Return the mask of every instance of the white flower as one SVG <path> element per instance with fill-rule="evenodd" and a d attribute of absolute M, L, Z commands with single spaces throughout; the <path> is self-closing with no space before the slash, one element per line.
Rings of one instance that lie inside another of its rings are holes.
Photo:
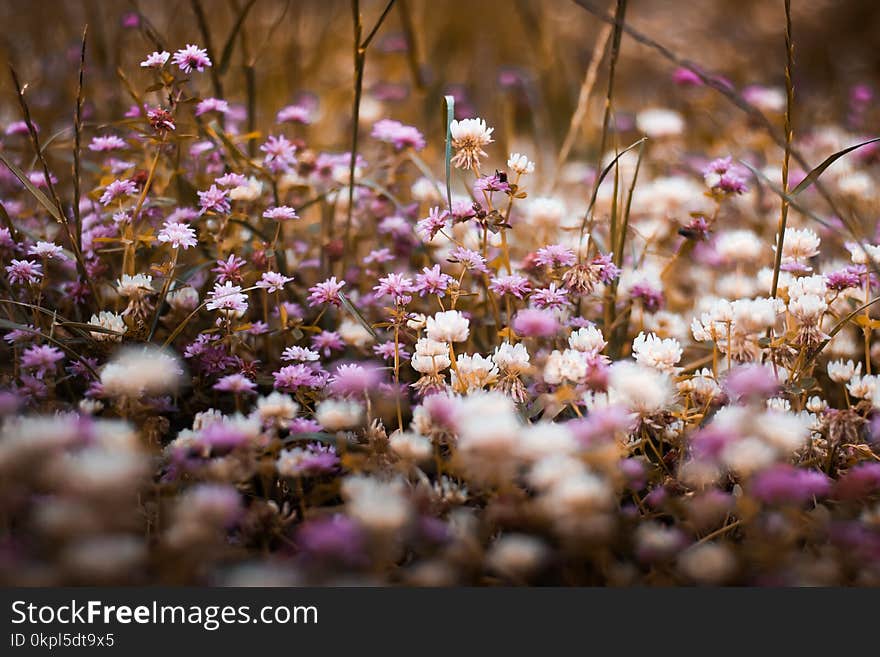
<path fill-rule="evenodd" d="M 357 347 L 363 347 L 368 345 L 374 341 L 372 334 L 359 322 L 347 317 L 341 321 L 337 331 L 342 339 L 348 344 Z"/>
<path fill-rule="evenodd" d="M 383 533 L 391 533 L 399 530 L 409 521 L 412 511 L 409 501 L 404 495 L 404 483 L 397 479 L 387 482 L 383 482 L 371 477 L 360 475 L 354 475 L 344 480 L 341 489 L 342 494 L 346 501 L 346 510 L 349 515 L 370 530 Z"/>
<path fill-rule="evenodd" d="M 173 392 L 177 390 L 181 382 L 183 371 L 177 358 L 167 351 L 154 347 L 122 349 L 102 370 L 100 379 L 104 392 L 111 397 L 123 397 L 136 398 L 146 395 L 154 396 Z"/>
<path fill-rule="evenodd" d="M 744 229 L 724 232 L 717 239 L 715 245 L 716 252 L 726 260 L 730 262 L 741 263 L 747 263 L 756 262 L 761 256 L 766 245 L 753 231 Z"/>
<path fill-rule="evenodd" d="M 878 377 L 875 375 L 868 375 L 862 376 L 854 375 L 851 381 L 847 386 L 847 390 L 851 396 L 861 399 L 868 399 L 873 398 L 878 387 Z"/>
<path fill-rule="evenodd" d="M 469 393 L 493 384 L 498 380 L 498 367 L 491 358 L 484 357 L 480 354 L 464 355 L 457 356 L 456 367 L 452 374 L 452 382 L 454 390 L 461 393 Z"/>
<path fill-rule="evenodd" d="M 545 363 L 543 375 L 544 381 L 552 385 L 559 385 L 566 381 L 577 384 L 587 376 L 587 364 L 584 353 L 571 349 L 567 349 L 562 352 L 555 350 L 549 355 Z"/>
<path fill-rule="evenodd" d="M 273 423 L 280 426 L 294 418 L 299 410 L 299 404 L 293 400 L 291 396 L 278 391 L 274 391 L 267 396 L 258 398 L 256 405 L 256 411 L 263 423 L 267 425 Z"/>
<path fill-rule="evenodd" d="M 864 265 L 869 263 L 869 258 L 875 261 L 880 260 L 880 246 L 873 245 L 865 243 L 861 244 L 851 242 L 847 242 L 845 246 L 851 252 L 851 259 L 854 264 L 862 264 Z"/>
<path fill-rule="evenodd" d="M 323 427 L 329 431 L 338 431 L 357 427 L 362 421 L 364 409 L 359 403 L 351 401 L 327 399 L 320 402 L 315 409 L 315 419 Z"/>
<path fill-rule="evenodd" d="M 790 301 L 788 308 L 790 313 L 802 323 L 809 326 L 814 326 L 818 324 L 827 309 L 827 304 L 824 299 L 818 296 L 810 294 L 806 294 L 798 297 Z"/>
<path fill-rule="evenodd" d="M 423 436 L 410 432 L 395 431 L 389 438 L 389 445 L 394 453 L 404 460 L 415 462 L 421 462 L 426 460 L 432 455 L 432 444 L 430 440 Z"/>
<path fill-rule="evenodd" d="M 545 544 L 538 538 L 525 534 L 509 534 L 501 537 L 492 544 L 486 556 L 486 563 L 497 572 L 509 576 L 522 578 L 534 573 L 542 566 L 547 557 L 548 550 Z"/>
<path fill-rule="evenodd" d="M 524 175 L 532 173 L 535 167 L 534 163 L 529 160 L 527 156 L 519 153 L 510 153 L 507 163 L 508 168 L 520 175 Z"/>
<path fill-rule="evenodd" d="M 632 348 L 634 358 L 639 363 L 669 373 L 675 373 L 680 369 L 675 367 L 682 355 L 682 349 L 680 344 L 675 338 L 661 339 L 652 333 L 646 335 L 642 331 L 634 340 Z"/>
<path fill-rule="evenodd" d="M 152 276 L 143 274 L 137 274 L 133 276 L 124 273 L 117 282 L 117 290 L 119 295 L 125 297 L 140 298 L 153 292 L 152 283 Z"/>
<path fill-rule="evenodd" d="M 846 383 L 855 377 L 859 377 L 861 373 L 862 362 L 856 364 L 851 360 L 846 361 L 840 360 L 828 362 L 827 369 L 828 376 L 836 383 Z"/>
<path fill-rule="evenodd" d="M 434 316 L 427 319 L 426 326 L 426 330 L 428 338 L 438 341 L 450 343 L 453 342 L 462 342 L 468 339 L 469 331 L 469 321 L 460 311 L 453 310 L 442 312 L 438 312 Z"/>
<path fill-rule="evenodd" d="M 813 275 L 793 279 L 787 286 L 789 298 L 793 300 L 801 296 L 812 295 L 820 297 L 824 299 L 827 292 L 827 285 L 825 277 L 821 275 Z"/>
<path fill-rule="evenodd" d="M 600 329 L 594 326 L 590 326 L 580 328 L 570 334 L 569 339 L 569 345 L 572 349 L 583 352 L 601 352 L 607 344 Z"/>
<path fill-rule="evenodd" d="M 253 177 L 250 177 L 245 184 L 236 187 L 230 190 L 229 195 L 230 199 L 250 202 L 258 199 L 262 193 L 263 185 L 260 181 Z"/>
<path fill-rule="evenodd" d="M 493 141 L 491 137 L 493 129 L 488 127 L 484 119 L 476 118 L 453 120 L 450 125 L 450 131 L 452 139 L 452 145 L 457 151 L 451 161 L 456 167 L 466 169 L 476 169 L 479 165 L 479 158 L 487 156 L 482 148 Z"/>
<path fill-rule="evenodd" d="M 819 253 L 819 248 L 821 241 L 818 235 L 812 229 L 804 229 L 786 228 L 784 233 L 783 252 L 782 254 L 784 262 L 798 262 L 813 257 Z"/>
<path fill-rule="evenodd" d="M 638 130 L 650 137 L 655 139 L 680 135 L 684 129 L 684 121 L 681 114 L 673 110 L 664 108 L 648 108 L 638 113 L 636 117 L 636 125 Z"/>
<path fill-rule="evenodd" d="M 520 432 L 519 444 L 516 449 L 516 455 L 521 459 L 529 463 L 533 463 L 551 455 L 573 455 L 577 450 L 578 444 L 571 430 L 563 424 L 553 422 L 541 421 L 522 428 Z"/>
<path fill-rule="evenodd" d="M 565 216 L 566 212 L 565 205 L 559 199 L 552 197 L 536 197 L 529 202 L 526 210 L 530 225 L 535 225 L 547 228 L 556 228 L 561 223 Z"/>
<path fill-rule="evenodd" d="M 126 331 L 126 327 L 125 322 L 122 316 L 116 313 L 102 310 L 99 314 L 91 316 L 89 324 L 113 331 L 119 334 L 90 331 L 92 337 L 99 341 L 121 341 L 123 335 Z"/>
<path fill-rule="evenodd" d="M 491 358 L 505 374 L 520 374 L 526 372 L 530 367 L 530 356 L 524 344 L 520 343 L 512 346 L 509 342 L 505 342 L 497 346 Z"/>
<path fill-rule="evenodd" d="M 665 373 L 649 367 L 630 361 L 617 361 L 609 369 L 609 403 L 620 403 L 634 411 L 643 415 L 651 415 L 665 410 L 674 400 L 675 394 L 670 377 Z"/>

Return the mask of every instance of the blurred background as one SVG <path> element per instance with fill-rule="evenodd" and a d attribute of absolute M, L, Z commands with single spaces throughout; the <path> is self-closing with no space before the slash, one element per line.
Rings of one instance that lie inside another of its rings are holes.
<path fill-rule="evenodd" d="M 65 0 L 7 0 L 0 4 L 0 60 L 0 117 L 4 124 L 19 118 L 5 64 L 11 60 L 28 88 L 34 114 L 44 130 L 69 125 L 74 99 L 81 32 L 89 24 L 86 82 L 87 117 L 94 125 L 118 120 L 131 103 L 116 72 L 120 69 L 141 90 L 151 80 L 137 63 L 160 44 L 172 52 L 187 43 L 208 44 L 216 61 L 230 41 L 228 66 L 213 79 L 198 77 L 200 96 L 216 95 L 218 85 L 229 102 L 253 102 L 257 126 L 266 129 L 280 107 L 304 99 L 316 105 L 318 121 L 309 138 L 318 147 L 343 149 L 348 146 L 353 83 L 352 8 L 350 0 Z M 362 112 L 367 122 L 384 115 L 417 125 L 435 144 L 442 134 L 441 96 L 454 93 L 459 117 L 477 114 L 488 118 L 502 147 L 528 146 L 538 159 L 556 152 L 563 139 L 603 23 L 572 0 L 397 0 L 368 51 Z M 753 84 L 783 86 L 783 0 L 636 0 L 629 2 L 626 23 L 683 56 L 726 78 L 739 90 Z M 796 0 L 792 3 L 796 49 L 796 86 L 800 126 L 844 113 L 849 91 L 855 84 L 880 85 L 880 4 L 874 0 Z M 624 35 L 615 103 L 619 121 L 647 106 L 679 107 L 686 102 L 672 78 L 675 66 L 649 48 Z M 585 130 L 596 129 L 607 72 L 607 58 L 600 69 Z M 365 32 L 373 25 L 386 5 L 385 0 L 360 0 Z M 722 103 L 704 106 L 711 119 L 707 125 L 723 127 L 731 107 Z M 613 0 L 589 2 L 605 12 L 614 12 Z M 590 147 L 589 133 L 574 146 L 573 155 Z M 229 38 L 243 13 L 242 26 L 231 42 Z"/>

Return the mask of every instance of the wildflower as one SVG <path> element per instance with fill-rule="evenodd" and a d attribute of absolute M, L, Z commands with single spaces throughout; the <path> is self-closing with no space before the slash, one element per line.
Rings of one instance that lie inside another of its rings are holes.
<path fill-rule="evenodd" d="M 387 361 L 395 361 L 395 354 L 399 361 L 403 361 L 410 358 L 410 352 L 401 345 L 392 341 L 386 341 L 386 342 L 373 346 L 373 352 L 378 356 Z"/>
<path fill-rule="evenodd" d="M 42 264 L 27 260 L 22 260 L 12 259 L 5 269 L 9 277 L 9 282 L 13 284 L 35 284 L 43 277 Z"/>
<path fill-rule="evenodd" d="M 347 513 L 367 529 L 375 533 L 390 535 L 402 529 L 410 520 L 412 509 L 410 504 L 403 494 L 404 489 L 403 482 L 399 480 L 385 482 L 363 475 L 355 475 L 344 479 L 341 491 L 346 503 Z"/>
<path fill-rule="evenodd" d="M 619 361 L 612 364 L 610 368 L 609 389 L 609 401 L 621 404 L 642 415 L 650 415 L 658 413 L 666 409 L 674 399 L 675 394 L 670 377 L 664 372 L 629 361 Z"/>
<path fill-rule="evenodd" d="M 202 73 L 206 67 L 212 67 L 212 63 L 205 50 L 188 43 L 186 47 L 175 52 L 172 59 L 172 63 L 178 66 L 183 73 L 188 74 L 195 70 Z"/>
<path fill-rule="evenodd" d="M 276 391 L 274 391 L 267 396 L 258 398 L 256 405 L 256 411 L 264 425 L 273 424 L 277 426 L 282 426 L 295 418 L 299 410 L 299 405 L 289 395 Z"/>
<path fill-rule="evenodd" d="M 416 228 L 417 232 L 421 235 L 424 240 L 428 241 L 433 240 L 437 233 L 444 229 L 449 215 L 448 211 L 439 209 L 437 206 L 431 208 L 427 217 L 419 221 Z"/>
<path fill-rule="evenodd" d="M 530 298 L 535 307 L 539 309 L 562 310 L 571 304 L 567 290 L 563 288 L 559 288 L 555 282 L 551 282 L 547 288 L 540 288 L 533 291 Z"/>
<path fill-rule="evenodd" d="M 279 206 L 267 209 L 262 216 L 265 218 L 277 221 L 287 221 L 297 219 L 299 218 L 295 209 L 288 206 Z"/>
<path fill-rule="evenodd" d="M 482 389 L 497 382 L 499 375 L 498 365 L 490 358 L 483 357 L 479 354 L 468 355 L 463 354 L 457 357 L 456 366 L 452 374 L 452 382 L 453 390 L 462 394 L 469 393 Z"/>
<path fill-rule="evenodd" d="M 468 339 L 469 332 L 469 320 L 458 311 L 450 310 L 449 311 L 439 312 L 427 319 L 426 327 L 427 337 L 432 340 L 449 343 L 456 342 L 462 342 Z"/>
<path fill-rule="evenodd" d="M 144 61 L 140 62 L 140 66 L 144 68 L 162 68 L 167 62 L 172 55 L 166 51 L 154 51 L 148 55 Z"/>
<path fill-rule="evenodd" d="M 114 332 L 115 333 L 98 332 L 94 331 L 90 332 L 92 337 L 99 341 L 121 341 L 123 335 L 127 329 L 123 317 L 116 313 L 108 311 L 102 311 L 96 315 L 92 314 L 89 323 Z"/>
<path fill-rule="evenodd" d="M 588 367 L 587 361 L 583 353 L 569 348 L 563 351 L 554 350 L 548 357 L 544 367 L 543 378 L 546 383 L 553 385 L 559 385 L 565 382 L 576 384 L 586 378 Z"/>
<path fill-rule="evenodd" d="M 276 461 L 276 469 L 281 476 L 294 477 L 308 475 L 319 475 L 334 472 L 338 467 L 340 463 L 335 447 L 322 445 L 318 443 L 310 443 L 304 448 L 298 447 L 281 451 Z"/>
<path fill-rule="evenodd" d="M 411 279 L 403 274 L 395 273 L 391 273 L 386 276 L 379 279 L 378 285 L 373 288 L 379 297 L 391 296 L 395 303 L 404 305 L 408 303 L 412 300 L 411 294 L 416 290 Z"/>
<path fill-rule="evenodd" d="M 533 309 L 522 309 L 516 315 L 512 323 L 514 330 L 520 335 L 527 337 L 550 337 L 556 334 L 559 329 L 559 325 L 558 321 L 553 313 L 547 310 Z"/>
<path fill-rule="evenodd" d="M 590 326 L 581 328 L 572 332 L 569 338 L 569 346 L 573 349 L 583 352 L 601 352 L 607 344 L 600 330 L 594 326 Z"/>
<path fill-rule="evenodd" d="M 373 126 L 371 136 L 380 141 L 392 144 L 396 150 L 400 151 L 406 148 L 411 148 L 416 151 L 422 150 L 426 145 L 423 135 L 414 127 L 406 125 L 394 120 L 386 119 L 382 119 Z"/>
<path fill-rule="evenodd" d="M 312 110 L 302 105 L 290 105 L 279 110 L 276 116 L 276 122 L 281 123 L 296 123 L 304 125 L 309 125 L 312 121 Z"/>
<path fill-rule="evenodd" d="M 146 114 L 148 120 L 151 126 L 158 132 L 162 133 L 168 131 L 175 131 L 176 127 L 173 116 L 168 110 L 160 107 L 156 107 L 147 109 Z"/>
<path fill-rule="evenodd" d="M 337 306 L 341 305 L 341 300 L 339 295 L 342 289 L 346 285 L 346 281 L 337 281 L 336 277 L 333 276 L 328 279 L 309 288 L 310 293 L 308 298 L 310 307 L 314 307 L 324 304 L 331 304 Z"/>
<path fill-rule="evenodd" d="M 507 167 L 519 175 L 526 175 L 534 172 L 535 167 L 534 163 L 529 160 L 527 156 L 519 153 L 510 153 L 507 162 Z"/>
<path fill-rule="evenodd" d="M 783 240 L 783 251 L 782 255 L 784 263 L 799 262 L 816 256 L 819 252 L 820 239 L 816 233 L 810 229 L 804 229 L 786 228 Z"/>
<path fill-rule="evenodd" d="M 315 411 L 315 418 L 324 428 L 330 431 L 339 431 L 356 427 L 363 421 L 363 408 L 358 402 L 327 399 L 318 404 Z"/>
<path fill-rule="evenodd" d="M 371 365 L 365 366 L 357 364 L 341 364 L 328 381 L 330 389 L 334 394 L 342 396 L 354 395 L 361 396 L 377 386 L 380 380 L 380 372 L 376 367 Z"/>
<path fill-rule="evenodd" d="M 229 212 L 231 208 L 227 196 L 227 191 L 220 189 L 213 183 L 207 191 L 198 191 L 197 193 L 199 200 L 200 214 L 204 214 L 208 212 L 213 212 L 219 214 L 225 214 Z"/>
<path fill-rule="evenodd" d="M 256 388 L 256 384 L 252 381 L 243 375 L 237 373 L 222 377 L 214 384 L 213 388 L 220 391 L 231 392 L 238 394 L 246 394 L 253 393 Z"/>
<path fill-rule="evenodd" d="M 35 370 L 35 375 L 41 379 L 48 373 L 54 371 L 60 361 L 64 359 L 64 353 L 55 347 L 50 345 L 32 345 L 22 353 L 20 362 L 23 369 L 28 370 Z"/>
<path fill-rule="evenodd" d="M 296 391 L 297 388 L 304 387 L 311 388 L 318 387 L 324 383 L 321 377 L 311 368 L 301 363 L 286 366 L 273 373 L 274 382 L 274 386 L 277 390 L 288 391 Z"/>
<path fill-rule="evenodd" d="M 418 291 L 420 296 L 433 295 L 444 297 L 447 289 L 454 281 L 449 275 L 441 272 L 439 265 L 434 265 L 432 268 L 424 267 L 421 273 L 416 276 L 416 281 L 413 290 Z"/>
<path fill-rule="evenodd" d="M 125 149 L 129 146 L 126 141 L 119 137 L 114 135 L 108 135 L 104 136 L 99 136 L 92 139 L 88 147 L 92 152 L 104 152 Z"/>
<path fill-rule="evenodd" d="M 196 105 L 195 116 L 201 116 L 210 112 L 214 112 L 222 114 L 226 114 L 230 111 L 228 103 L 226 100 L 211 97 L 202 100 Z"/>
<path fill-rule="evenodd" d="M 480 273 L 488 273 L 487 263 L 485 258 L 475 251 L 466 248 L 461 246 L 456 246 L 450 253 L 448 259 L 450 262 L 459 263 L 469 270 Z"/>
<path fill-rule="evenodd" d="M 267 140 L 260 146 L 260 150 L 265 153 L 264 162 L 269 169 L 274 172 L 281 172 L 286 171 L 296 163 L 295 153 L 297 148 L 284 135 L 276 136 L 270 135 Z"/>
<path fill-rule="evenodd" d="M 185 223 L 170 221 L 166 221 L 162 229 L 157 236 L 158 241 L 165 243 L 170 243 L 175 249 L 182 248 L 185 250 L 198 244 L 196 236 L 195 230 Z"/>
<path fill-rule="evenodd" d="M 100 381 L 104 393 L 112 397 L 126 397 L 135 399 L 145 395 L 158 395 L 176 391 L 182 382 L 183 371 L 177 358 L 169 352 L 152 346 L 142 347 L 132 347 L 122 350 L 101 370 Z"/>
<path fill-rule="evenodd" d="M 153 292 L 152 283 L 152 276 L 141 274 L 132 275 L 124 274 L 117 282 L 117 291 L 119 295 L 124 297 L 139 298 Z"/>
<path fill-rule="evenodd" d="M 726 194 L 741 194 L 747 191 L 746 178 L 738 166 L 733 165 L 731 156 L 714 160 L 704 169 L 704 179 L 705 183 L 711 190 L 720 192 Z"/>
<path fill-rule="evenodd" d="M 574 265 L 576 261 L 576 256 L 572 250 L 562 245 L 557 244 L 553 245 L 548 245 L 539 249 L 535 255 L 535 263 L 550 269 L 557 267 L 566 267 Z"/>
<path fill-rule="evenodd" d="M 240 283 L 243 277 L 241 269 L 247 265 L 247 261 L 231 253 L 226 261 L 220 260 L 216 261 L 216 266 L 210 270 L 217 274 L 217 281 L 221 283 L 229 281 L 236 283 Z"/>
<path fill-rule="evenodd" d="M 487 127 L 485 120 L 478 118 L 453 120 L 450 125 L 450 129 L 452 140 L 452 146 L 456 149 L 456 153 L 452 160 L 453 165 L 459 168 L 477 170 L 479 166 L 479 158 L 487 155 L 482 148 L 493 141 L 491 137 L 494 128 Z"/>
<path fill-rule="evenodd" d="M 828 362 L 827 369 L 828 376 L 836 383 L 846 383 L 855 377 L 860 377 L 862 364 L 860 362 L 856 364 L 851 360 L 846 361 L 840 360 Z"/>
<path fill-rule="evenodd" d="M 286 347 L 282 354 L 281 359 L 289 361 L 312 362 L 320 360 L 320 354 L 312 349 L 296 346 Z"/>
<path fill-rule="evenodd" d="M 665 372 L 675 374 L 680 370 L 674 366 L 681 359 L 682 353 L 681 345 L 674 338 L 660 339 L 653 333 L 646 334 L 641 331 L 632 344 L 632 349 L 635 360 L 639 363 Z"/>
<path fill-rule="evenodd" d="M 247 311 L 248 306 L 247 295 L 242 293 L 242 288 L 228 281 L 224 283 L 216 283 L 212 291 L 208 293 L 209 300 L 206 305 L 208 310 L 218 310 L 224 312 L 238 314 L 242 314 Z"/>
<path fill-rule="evenodd" d="M 333 351 L 344 351 L 345 345 L 338 333 L 333 331 L 322 331 L 312 337 L 312 345 L 325 357 L 329 357 Z"/>
<path fill-rule="evenodd" d="M 107 206 L 115 200 L 121 197 L 134 195 L 137 191 L 137 187 L 134 181 L 130 179 L 123 180 L 117 179 L 105 187 L 105 190 L 99 200 L 102 205 Z"/>
<path fill-rule="evenodd" d="M 63 248 L 51 242 L 42 241 L 38 241 L 28 249 L 28 254 L 47 259 L 59 258 L 63 258 Z"/>
<path fill-rule="evenodd" d="M 489 287 L 492 291 L 500 296 L 510 294 L 521 299 L 530 292 L 530 284 L 527 278 L 519 274 L 504 275 L 496 276 L 491 279 Z"/>
<path fill-rule="evenodd" d="M 673 110 L 662 108 L 649 108 L 639 112 L 636 117 L 636 127 L 644 134 L 653 139 L 658 139 L 677 136 L 683 132 L 684 128 L 684 121 L 681 115 L 677 112 Z"/>

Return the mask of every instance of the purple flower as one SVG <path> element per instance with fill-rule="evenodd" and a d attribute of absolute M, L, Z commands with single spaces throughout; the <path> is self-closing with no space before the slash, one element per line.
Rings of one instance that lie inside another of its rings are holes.
<path fill-rule="evenodd" d="M 158 242 L 169 243 L 176 249 L 181 247 L 185 250 L 198 244 L 195 230 L 185 223 L 170 221 L 166 221 L 162 229 L 157 236 Z"/>
<path fill-rule="evenodd" d="M 541 248 L 536 252 L 534 260 L 537 264 L 549 268 L 573 266 L 577 260 L 574 253 L 571 249 L 560 244 L 546 246 Z"/>
<path fill-rule="evenodd" d="M 310 293 L 308 298 L 310 307 L 313 307 L 328 303 L 337 306 L 341 305 L 341 301 L 339 294 L 346 283 L 345 281 L 337 281 L 336 277 L 333 276 L 328 279 L 309 288 Z"/>
<path fill-rule="evenodd" d="M 188 74 L 195 70 L 202 73 L 206 67 L 212 67 L 212 63 L 206 51 L 193 44 L 187 44 L 186 48 L 176 51 L 173 56 L 172 63 L 176 65 L 186 74 Z"/>
<path fill-rule="evenodd" d="M 290 105 L 280 109 L 276 116 L 276 122 L 281 123 L 298 123 L 304 125 L 309 125 L 312 121 L 312 111 L 307 107 L 300 105 Z"/>
<path fill-rule="evenodd" d="M 267 140 L 260 146 L 260 150 L 265 153 L 264 162 L 269 169 L 274 172 L 285 172 L 296 162 L 295 157 L 296 146 L 282 135 L 280 136 L 269 136 Z"/>
<path fill-rule="evenodd" d="M 210 270 L 217 274 L 217 282 L 224 283 L 228 281 L 234 283 L 240 283 L 243 276 L 241 272 L 242 268 L 247 265 L 247 261 L 232 254 L 230 254 L 227 260 L 217 260 L 216 266 Z"/>
<path fill-rule="evenodd" d="M 551 282 L 548 288 L 544 288 L 533 291 L 530 298 L 535 307 L 542 309 L 561 310 L 568 306 L 571 302 L 568 296 L 568 291 L 564 288 L 558 288 L 555 282 Z"/>
<path fill-rule="evenodd" d="M 165 51 L 154 51 L 147 56 L 140 64 L 140 67 L 147 68 L 162 68 L 171 56 L 169 52 Z"/>
<path fill-rule="evenodd" d="M 779 388 L 779 383 L 771 368 L 763 365 L 753 364 L 738 367 L 730 371 L 725 380 L 724 386 L 729 396 L 733 398 L 758 399 L 769 398 L 775 395 Z"/>
<path fill-rule="evenodd" d="M 442 210 L 436 206 L 430 209 L 428 217 L 422 219 L 417 223 L 416 230 L 423 239 L 427 241 L 431 240 L 445 227 L 449 214 L 446 210 Z"/>
<path fill-rule="evenodd" d="M 704 169 L 703 173 L 705 182 L 711 189 L 720 191 L 727 194 L 741 194 L 748 190 L 744 171 L 739 167 L 734 165 L 730 156 L 714 160 Z"/>
<path fill-rule="evenodd" d="M 488 273 L 487 263 L 485 258 L 477 252 L 458 245 L 450 253 L 448 259 L 450 262 L 462 264 L 466 269 L 482 273 Z"/>
<path fill-rule="evenodd" d="M 137 191 L 137 187 L 133 180 L 128 179 L 124 180 L 117 179 L 105 187 L 105 191 L 100 198 L 99 201 L 103 206 L 107 206 L 115 200 L 123 196 L 133 196 Z"/>
<path fill-rule="evenodd" d="M 520 335 L 526 337 L 549 337 L 555 335 L 559 328 L 559 324 L 555 316 L 552 312 L 546 310 L 532 309 L 523 309 L 518 312 L 513 321 L 513 328 Z"/>
<path fill-rule="evenodd" d="M 825 275 L 826 283 L 829 289 L 839 291 L 851 288 L 860 287 L 862 278 L 866 270 L 863 266 L 852 265 L 839 270 Z"/>
<path fill-rule="evenodd" d="M 400 344 L 393 341 L 386 341 L 386 342 L 373 346 L 373 352 L 385 360 L 393 362 L 395 358 L 395 350 L 397 353 L 397 357 L 401 362 L 410 358 L 411 354 Z"/>
<path fill-rule="evenodd" d="M 237 394 L 248 393 L 254 393 L 257 384 L 241 374 L 237 373 L 222 377 L 214 384 L 213 389 L 221 391 L 232 392 Z"/>
<path fill-rule="evenodd" d="M 353 565 L 360 563 L 366 559 L 365 548 L 365 538 L 361 529 L 356 522 L 341 514 L 337 514 L 331 517 L 310 520 L 301 525 L 297 533 L 297 543 L 305 556 L 310 559 L 335 561 Z"/>
<path fill-rule="evenodd" d="M 276 221 L 285 221 L 297 219 L 299 218 L 294 208 L 287 206 L 278 206 L 265 210 L 262 217 Z"/>
<path fill-rule="evenodd" d="M 415 128 L 390 119 L 382 119 L 373 126 L 371 136 L 376 139 L 383 142 L 392 144 L 396 150 L 400 151 L 408 147 L 412 148 L 417 151 L 422 150 L 426 144 L 423 136 L 420 131 Z"/>
<path fill-rule="evenodd" d="M 230 210 L 230 204 L 227 198 L 227 191 L 219 188 L 214 184 L 206 191 L 198 191 L 199 204 L 201 209 L 200 215 L 210 211 L 220 214 L 227 214 Z"/>
<path fill-rule="evenodd" d="M 334 331 L 323 331 L 312 337 L 312 344 L 318 351 L 322 353 L 325 358 L 330 356 L 333 351 L 341 351 L 345 349 L 345 344 L 340 335 Z"/>
<path fill-rule="evenodd" d="M 421 273 L 416 276 L 416 282 L 414 290 L 419 292 L 419 296 L 434 295 L 441 297 L 445 296 L 446 291 L 448 287 L 453 281 L 452 277 L 442 272 L 439 265 L 434 265 L 432 268 L 424 267 Z"/>
<path fill-rule="evenodd" d="M 195 116 L 201 116 L 204 114 L 211 112 L 215 112 L 225 114 L 229 112 L 228 101 L 216 98 L 210 97 L 200 101 L 197 105 L 195 112 Z"/>
<path fill-rule="evenodd" d="M 510 294 L 521 299 L 530 292 L 530 284 L 527 278 L 519 274 L 510 274 L 508 275 L 497 276 L 492 278 L 489 286 L 492 291 L 500 296 Z"/>
<path fill-rule="evenodd" d="M 674 83 L 681 86 L 703 86 L 703 83 L 700 77 L 693 71 L 687 68 L 679 67 L 674 72 L 672 78 Z"/>
<path fill-rule="evenodd" d="M 510 188 L 509 184 L 497 173 L 491 175 L 478 178 L 474 183 L 473 187 L 475 194 L 482 192 L 486 192 L 490 193 L 495 192 L 508 192 Z"/>
<path fill-rule="evenodd" d="M 9 282 L 13 284 L 32 284 L 37 282 L 43 277 L 42 264 L 27 260 L 22 260 L 12 259 L 10 265 L 6 266 L 6 271 L 9 277 Z"/>
<path fill-rule="evenodd" d="M 229 172 L 215 179 L 216 184 L 224 187 L 231 188 L 247 185 L 247 179 L 243 174 L 231 172 Z"/>
<path fill-rule="evenodd" d="M 210 299 L 206 305 L 208 310 L 217 310 L 235 313 L 243 313 L 248 309 L 247 295 L 242 293 L 242 288 L 228 281 L 223 284 L 216 283 L 213 290 L 207 294 Z"/>
<path fill-rule="evenodd" d="M 257 287 L 265 289 L 267 293 L 279 292 L 283 290 L 284 286 L 294 278 L 284 276 L 277 272 L 268 271 L 262 274 L 261 278 L 255 285 Z"/>
<path fill-rule="evenodd" d="M 35 370 L 35 377 L 42 379 L 46 373 L 53 371 L 56 367 L 58 362 L 64 359 L 64 353 L 54 346 L 46 345 L 33 345 L 25 350 L 22 354 L 20 363 L 22 368 L 26 370 Z"/>
<path fill-rule="evenodd" d="M 274 383 L 274 387 L 279 390 L 293 392 L 301 387 L 314 388 L 321 386 L 324 382 L 320 375 L 316 375 L 315 371 L 306 365 L 299 363 L 292 365 L 288 365 L 273 373 Z"/>
<path fill-rule="evenodd" d="M 880 490 L 880 462 L 858 464 L 849 469 L 838 481 L 835 486 L 835 497 L 844 500 L 857 500 L 862 499 Z"/>
<path fill-rule="evenodd" d="M 126 149 L 128 145 L 126 141 L 119 137 L 114 135 L 107 135 L 94 137 L 91 141 L 88 148 L 94 152 L 106 152 L 116 150 Z"/>
<path fill-rule="evenodd" d="M 829 492 L 831 484 L 830 479 L 821 471 L 799 468 L 786 464 L 779 464 L 756 474 L 750 483 L 749 491 L 758 499 L 768 504 L 801 504 L 813 497 L 820 497 L 825 495 Z"/>
<path fill-rule="evenodd" d="M 391 296 L 396 304 L 408 304 L 412 299 L 411 295 L 415 290 L 412 279 L 400 273 L 391 273 L 386 276 L 379 279 L 379 284 L 373 288 L 379 297 Z"/>
<path fill-rule="evenodd" d="M 281 356 L 282 360 L 290 361 L 311 362 L 317 361 L 321 358 L 319 353 L 308 348 L 297 346 L 286 347 Z"/>
<path fill-rule="evenodd" d="M 662 308 L 664 299 L 661 291 L 658 290 L 645 283 L 638 283 L 630 289 L 630 296 L 635 300 L 641 300 L 645 310 L 650 313 L 656 312 Z"/>
<path fill-rule="evenodd" d="M 613 262 L 613 253 L 597 255 L 590 263 L 590 268 L 600 282 L 607 285 L 617 279 L 621 275 L 621 270 Z"/>

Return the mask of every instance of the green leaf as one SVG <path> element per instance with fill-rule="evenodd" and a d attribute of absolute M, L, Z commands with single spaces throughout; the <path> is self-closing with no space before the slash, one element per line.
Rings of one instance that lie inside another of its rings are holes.
<path fill-rule="evenodd" d="M 880 136 L 846 148 L 833 154 L 827 158 L 819 165 L 809 172 L 809 174 L 795 188 L 790 191 L 790 196 L 795 196 L 813 185 L 826 169 L 837 160 L 852 151 L 866 145 L 880 141 Z"/>
<path fill-rule="evenodd" d="M 455 102 L 454 97 L 447 94 L 444 98 L 446 108 L 445 131 L 445 172 L 448 209 L 450 213 L 452 212 L 451 195 L 451 150 L 452 146 L 451 131 L 451 124 L 454 119 L 454 110 Z"/>
<path fill-rule="evenodd" d="M 61 214 L 58 209 L 49 199 L 46 195 L 32 184 L 25 173 L 16 165 L 8 159 L 4 153 L 0 150 L 0 159 L 9 169 L 22 183 L 25 187 L 50 214 L 60 223 L 66 223 L 66 219 Z"/>

